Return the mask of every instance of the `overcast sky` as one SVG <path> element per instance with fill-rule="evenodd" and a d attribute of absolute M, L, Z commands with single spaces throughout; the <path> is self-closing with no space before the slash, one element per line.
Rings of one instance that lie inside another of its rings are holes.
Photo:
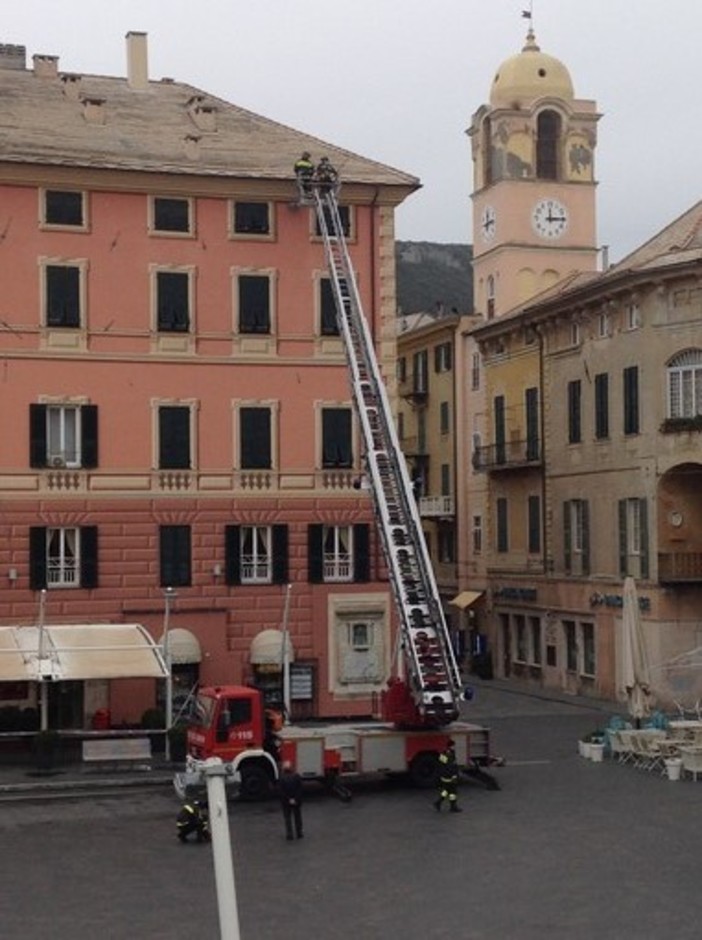
<path fill-rule="evenodd" d="M 529 22 L 520 15 L 530 0 L 195 0 L 5 0 L 0 18 L 0 42 L 26 45 L 30 63 L 33 53 L 58 55 L 60 70 L 111 75 L 126 75 L 125 33 L 132 29 L 149 34 L 149 70 L 151 78 L 173 77 L 277 121 L 420 177 L 424 187 L 397 211 L 397 237 L 402 239 L 470 243 L 472 167 L 467 129 L 474 111 L 488 100 L 492 78 L 501 61 L 521 50 Z M 570 70 L 577 97 L 595 99 L 601 114 L 597 155 L 599 244 L 609 244 L 613 262 L 654 234 L 701 198 L 702 126 L 698 99 L 702 34 L 702 2 L 690 0 L 533 0 L 533 24 L 542 50 L 562 60 Z"/>

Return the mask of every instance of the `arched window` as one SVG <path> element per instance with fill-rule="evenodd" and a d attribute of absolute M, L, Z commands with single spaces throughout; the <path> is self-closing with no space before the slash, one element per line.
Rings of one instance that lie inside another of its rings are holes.
<path fill-rule="evenodd" d="M 559 179 L 559 158 L 561 131 L 561 119 L 559 114 L 553 111 L 545 110 L 538 115 L 537 124 L 536 169 L 536 176 L 540 179 Z"/>
<path fill-rule="evenodd" d="M 668 362 L 667 373 L 668 399 L 668 418 L 691 418 L 702 414 L 702 350 L 696 349 L 690 349 L 676 356 Z"/>

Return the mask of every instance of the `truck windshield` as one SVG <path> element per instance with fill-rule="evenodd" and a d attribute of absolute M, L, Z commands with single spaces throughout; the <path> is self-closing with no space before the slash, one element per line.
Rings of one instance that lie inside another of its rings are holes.
<path fill-rule="evenodd" d="M 193 722 L 203 727 L 207 728 L 211 726 L 213 716 L 215 708 L 215 699 L 208 696 L 198 695 L 196 699 L 193 714 Z"/>

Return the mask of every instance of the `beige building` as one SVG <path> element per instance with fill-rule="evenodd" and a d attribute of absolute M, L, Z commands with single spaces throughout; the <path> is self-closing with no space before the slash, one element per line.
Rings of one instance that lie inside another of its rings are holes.
<path fill-rule="evenodd" d="M 484 356 L 486 374 L 495 373 L 494 383 L 532 347 L 539 374 L 543 450 L 533 467 L 486 467 L 495 539 L 487 566 L 489 621 L 499 675 L 527 677 L 537 684 L 608 697 L 623 697 L 620 639 L 623 578 L 630 574 L 637 582 L 653 685 L 662 704 L 678 700 L 694 704 L 701 691 L 696 673 L 673 669 L 670 661 L 702 644 L 702 501 L 702 330 L 702 204 L 701 202 L 637 250 L 600 276 L 581 276 L 516 313 L 482 326 L 474 334 Z M 539 486 L 543 507 L 540 553 L 528 554 L 530 485 Z"/>

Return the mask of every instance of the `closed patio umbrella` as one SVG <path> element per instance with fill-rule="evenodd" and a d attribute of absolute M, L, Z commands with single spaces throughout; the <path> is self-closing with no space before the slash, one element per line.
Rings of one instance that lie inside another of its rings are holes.
<path fill-rule="evenodd" d="M 627 694 L 629 713 L 638 727 L 642 718 L 650 714 L 651 694 L 651 678 L 641 620 L 638 595 L 635 582 L 632 577 L 627 577 L 624 583 L 622 617 L 622 681 Z"/>

